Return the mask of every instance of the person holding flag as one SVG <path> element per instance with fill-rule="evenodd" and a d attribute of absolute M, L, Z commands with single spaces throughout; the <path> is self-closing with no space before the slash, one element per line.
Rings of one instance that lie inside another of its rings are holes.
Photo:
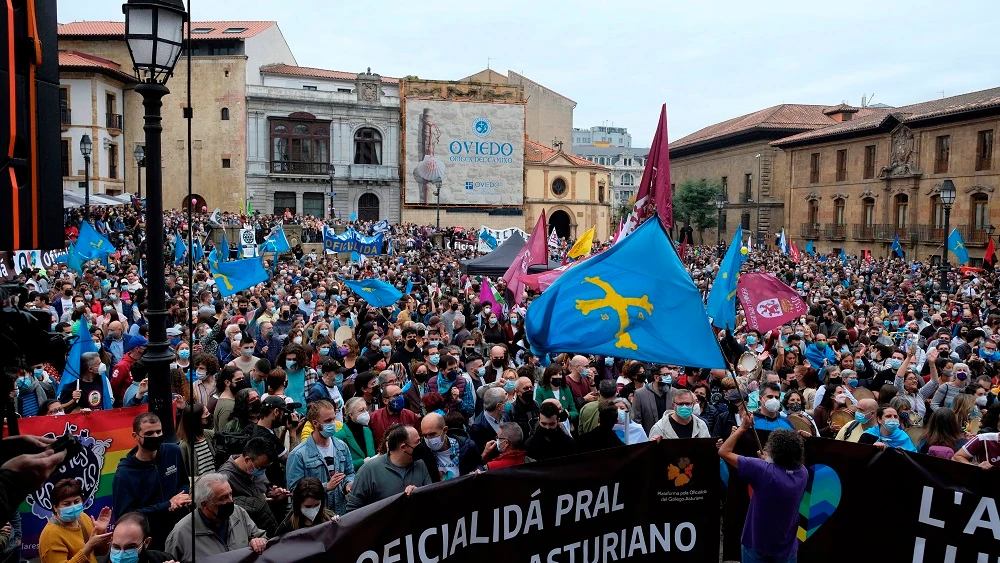
<path fill-rule="evenodd" d="M 575 260 L 589 255 L 592 251 L 593 241 L 596 227 L 592 227 L 582 235 L 574 244 L 567 254 L 563 262 L 564 266 L 567 262 L 567 259 Z"/>

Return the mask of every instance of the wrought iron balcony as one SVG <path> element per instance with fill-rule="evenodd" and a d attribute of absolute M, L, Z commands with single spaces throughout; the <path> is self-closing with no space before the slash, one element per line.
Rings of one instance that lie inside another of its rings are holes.
<path fill-rule="evenodd" d="M 875 237 L 875 224 L 853 224 L 852 233 L 852 239 L 860 241 L 873 241 Z"/>
<path fill-rule="evenodd" d="M 827 224 L 825 230 L 825 235 L 827 239 L 834 240 L 841 240 L 846 239 L 847 229 L 846 224 Z"/>
<path fill-rule="evenodd" d="M 321 162 L 308 162 L 285 160 L 271 161 L 271 172 L 275 174 L 292 174 L 315 175 L 328 175 L 330 170 L 330 164 Z"/>
<path fill-rule="evenodd" d="M 106 127 L 109 129 L 114 129 L 123 130 L 123 117 L 121 114 L 107 113 L 106 116 Z"/>
<path fill-rule="evenodd" d="M 821 238 L 821 225 L 818 223 L 801 223 L 799 236 L 808 240 L 813 240 Z"/>

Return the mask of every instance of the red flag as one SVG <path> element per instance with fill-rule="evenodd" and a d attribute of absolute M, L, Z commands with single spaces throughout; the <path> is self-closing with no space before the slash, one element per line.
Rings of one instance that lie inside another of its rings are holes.
<path fill-rule="evenodd" d="M 686 263 L 687 241 L 686 237 L 683 237 L 680 246 L 679 252 L 679 256 L 681 259 L 682 263 Z"/>
<path fill-rule="evenodd" d="M 528 268 L 533 265 L 548 265 L 548 252 L 546 230 L 546 220 L 545 211 L 543 210 L 528 240 L 503 276 L 508 288 L 513 294 L 515 304 L 520 304 L 523 300 L 524 286 L 521 276 L 528 274 Z"/>
<path fill-rule="evenodd" d="M 800 259 L 800 254 L 794 241 L 791 242 L 791 247 L 790 251 L 791 257 L 794 263 L 798 264 Z"/>
<path fill-rule="evenodd" d="M 865 247 L 863 254 L 863 257 L 864 261 L 871 261 L 871 258 L 869 248 Z"/>
<path fill-rule="evenodd" d="M 666 113 L 666 105 L 663 104 L 657 128 L 648 155 L 646 164 L 636 197 L 636 202 L 632 211 L 624 223 L 619 240 L 632 231 L 652 214 L 653 206 L 661 222 L 666 229 L 673 227 L 672 197 L 670 179 L 670 168 Z"/>
<path fill-rule="evenodd" d="M 747 273 L 740 275 L 737 284 L 737 296 L 742 306 L 748 327 L 763 333 L 805 314 L 808 310 L 803 300 L 795 291 L 772 275 L 760 273 Z"/>
<path fill-rule="evenodd" d="M 994 242 L 990 235 L 988 244 L 985 250 L 984 257 L 984 262 L 992 266 L 996 260 Z"/>

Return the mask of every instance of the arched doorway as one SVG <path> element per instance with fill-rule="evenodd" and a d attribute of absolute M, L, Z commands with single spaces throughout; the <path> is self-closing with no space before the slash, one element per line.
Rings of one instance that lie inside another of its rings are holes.
<path fill-rule="evenodd" d="M 365 193 L 358 199 L 358 212 L 357 216 L 360 221 L 379 221 L 379 199 L 374 193 Z"/>
<path fill-rule="evenodd" d="M 204 212 L 208 210 L 207 203 L 203 197 L 197 194 L 192 194 L 191 199 L 195 200 L 194 201 L 194 212 Z M 186 211 L 190 202 L 186 195 L 182 201 L 181 209 Z"/>
<path fill-rule="evenodd" d="M 571 233 L 571 220 L 568 213 L 561 210 L 557 210 L 551 212 L 548 218 L 548 222 L 550 229 L 554 229 L 559 238 L 569 238 Z"/>

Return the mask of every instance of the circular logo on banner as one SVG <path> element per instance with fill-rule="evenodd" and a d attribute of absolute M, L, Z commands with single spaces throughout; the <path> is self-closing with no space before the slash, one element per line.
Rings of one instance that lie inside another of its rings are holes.
<path fill-rule="evenodd" d="M 241 230 L 241 240 L 244 245 L 251 245 L 255 244 L 255 234 L 253 230 Z"/>
<path fill-rule="evenodd" d="M 473 119 L 473 133 L 479 137 L 486 137 L 492 132 L 492 123 L 486 118 L 481 116 Z"/>

